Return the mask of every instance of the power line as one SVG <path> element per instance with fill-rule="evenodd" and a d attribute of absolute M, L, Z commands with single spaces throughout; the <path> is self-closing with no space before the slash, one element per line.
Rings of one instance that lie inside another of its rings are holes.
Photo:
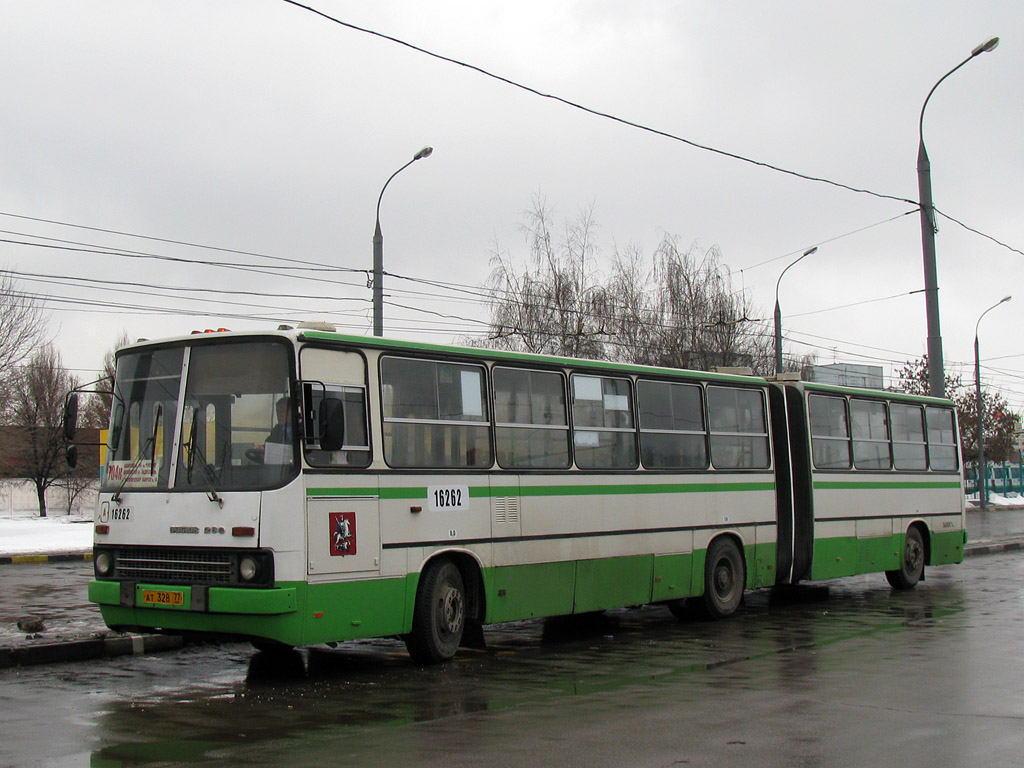
<path fill-rule="evenodd" d="M 109 247 L 80 247 L 64 244 L 40 243 L 0 238 L 0 243 L 65 251 L 75 253 L 117 256 L 126 258 L 149 259 L 168 262 L 241 269 L 246 272 L 270 268 L 246 263 L 203 260 Z M 276 269 L 293 269 L 305 271 L 356 272 L 363 273 L 368 271 L 326 265 L 306 266 L 297 267 L 277 266 Z M 44 238 L 33 235 L 21 235 L 46 240 L 53 238 Z M 280 259 L 287 261 L 298 261 L 290 259 Z M 263 257 L 277 259 L 282 257 Z"/>
<path fill-rule="evenodd" d="M 195 243 L 187 241 L 153 236 L 67 222 L 0 211 L 1 216 L 103 233 L 201 249 L 254 257 L 277 261 L 308 265 L 312 263 L 290 258 L 269 255 L 261 253 Z M 346 269 L 326 264 L 312 264 L 315 266 L 357 272 L 367 272 L 367 270 Z M 79 243 L 40 236 L 28 235 L 42 239 L 78 245 L 89 245 L 83 243 Z"/>
<path fill-rule="evenodd" d="M 431 51 L 398 38 L 344 21 L 296 0 L 282 0 L 286 3 L 307 11 L 346 28 L 391 42 L 432 58 L 468 69 L 489 78 L 539 97 L 557 102 L 576 110 L 684 144 L 697 149 L 812 182 L 823 183 L 857 193 L 918 206 L 918 202 L 906 198 L 875 192 L 871 190 L 858 188 L 826 178 L 812 176 L 707 145 L 674 134 L 588 107 L 560 96 L 544 92 L 466 62 Z"/>
<path fill-rule="evenodd" d="M 992 236 L 971 227 L 964 223 L 933 207 L 933 210 L 948 220 L 958 225 L 968 231 L 987 239 L 1004 248 L 1020 255 L 1024 255 L 1024 251 L 1005 243 Z"/>
<path fill-rule="evenodd" d="M 22 272 L 0 268 L 0 274 L 7 274 L 31 281 L 50 282 L 58 284 L 68 284 L 61 281 L 93 283 L 99 286 L 126 286 L 138 288 L 148 288 L 157 290 L 251 296 L 260 297 L 283 298 L 323 301 L 341 301 L 370 302 L 369 298 L 279 293 L 252 291 L 160 285 L 136 282 L 69 276 L 50 275 L 39 273 Z"/>
<path fill-rule="evenodd" d="M 850 303 L 801 313 L 792 313 L 787 315 L 788 318 L 806 317 L 812 315 L 844 309 L 900 298 L 904 298 L 911 295 L 924 292 L 925 289 L 916 289 L 907 292 Z"/>
<path fill-rule="evenodd" d="M 822 246 L 898 220 L 906 216 L 919 213 L 919 206 L 913 209 L 881 221 L 870 224 L 851 231 L 809 244 L 794 251 L 767 259 L 746 267 L 731 271 L 730 275 L 752 270 L 783 259 L 801 254 L 812 246 Z"/>

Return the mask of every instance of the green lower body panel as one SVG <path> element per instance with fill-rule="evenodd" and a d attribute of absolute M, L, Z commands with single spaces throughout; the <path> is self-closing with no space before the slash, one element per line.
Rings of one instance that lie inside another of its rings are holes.
<path fill-rule="evenodd" d="M 654 561 L 654 582 L 652 587 L 651 602 L 657 602 L 685 598 L 692 594 L 692 572 L 694 556 L 689 554 L 655 556 Z"/>
<path fill-rule="evenodd" d="M 494 623 L 535 617 L 569 615 L 689 597 L 694 593 L 695 585 L 703 586 L 703 575 L 698 583 L 693 581 L 694 563 L 698 561 L 703 569 L 703 552 L 656 556 L 645 555 L 503 567 L 487 569 L 484 574 L 487 609 L 485 623 Z"/>
<path fill-rule="evenodd" d="M 574 613 L 583 613 L 630 605 L 651 603 L 653 566 L 654 559 L 653 555 L 636 556 L 594 560 L 585 560 L 576 562 L 576 579 Z"/>
<path fill-rule="evenodd" d="M 946 532 L 931 534 L 930 558 L 928 564 L 933 565 L 962 563 L 964 556 L 964 548 L 967 541 L 967 530 L 955 530 Z"/>
<path fill-rule="evenodd" d="M 487 607 L 485 623 L 493 623 L 545 616 L 569 615 L 573 612 L 575 585 L 575 562 L 568 561 L 496 568 L 484 572 L 485 592 Z"/>
<path fill-rule="evenodd" d="M 658 556 L 646 555 L 501 567 L 485 570 L 484 577 L 487 608 L 485 624 L 536 617 L 569 615 L 686 597 L 690 594 L 691 554 Z"/>
<path fill-rule="evenodd" d="M 746 585 L 748 589 L 772 586 L 777 582 L 777 543 L 773 541 L 745 547 L 744 553 L 746 561 L 747 571 Z"/>
<path fill-rule="evenodd" d="M 871 537 L 841 537 L 815 540 L 811 580 L 821 580 L 864 573 L 880 572 L 899 569 L 903 555 L 906 533 L 899 533 L 891 536 Z M 926 564 L 931 565 L 958 563 L 963 561 L 966 533 L 962 529 L 941 533 L 930 532 L 926 534 L 926 548 L 929 554 Z"/>
<path fill-rule="evenodd" d="M 415 590 L 416 574 L 407 577 L 323 584 L 285 583 L 271 589 L 206 588 L 178 585 L 139 584 L 124 590 L 121 583 L 95 580 L 88 584 L 89 600 L 99 604 L 104 621 L 111 627 L 132 627 L 166 630 L 235 634 L 270 639 L 297 646 L 342 639 L 398 634 L 408 631 L 411 617 L 406 615 L 407 595 Z"/>
<path fill-rule="evenodd" d="M 337 640 L 402 634 L 411 630 L 411 620 L 418 574 L 411 574 L 405 577 L 324 584 L 311 584 L 306 587 L 306 621 L 302 644 L 312 644 Z"/>
<path fill-rule="evenodd" d="M 858 538 L 854 536 L 823 539 L 817 539 L 814 543 L 811 580 L 819 580 L 898 568 L 903 546 L 904 534 L 866 538 Z"/>

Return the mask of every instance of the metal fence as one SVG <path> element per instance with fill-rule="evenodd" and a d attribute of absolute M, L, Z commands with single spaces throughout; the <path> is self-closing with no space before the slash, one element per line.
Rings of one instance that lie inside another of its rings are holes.
<path fill-rule="evenodd" d="M 1024 464 L 1020 461 L 1015 462 L 986 462 L 986 483 L 989 493 L 997 493 L 1005 495 L 1009 493 L 1016 493 L 1024 495 Z M 976 494 L 978 490 L 978 474 L 976 465 L 965 466 L 966 494 Z"/>

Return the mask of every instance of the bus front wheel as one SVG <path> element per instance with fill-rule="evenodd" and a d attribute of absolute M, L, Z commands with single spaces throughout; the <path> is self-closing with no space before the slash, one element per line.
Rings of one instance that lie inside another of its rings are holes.
<path fill-rule="evenodd" d="M 736 543 L 731 538 L 720 538 L 713 541 L 706 554 L 705 567 L 705 585 L 702 603 L 703 612 L 711 619 L 721 619 L 732 615 L 741 605 L 745 584 L 745 567 L 742 555 Z"/>
<path fill-rule="evenodd" d="M 903 590 L 912 589 L 924 575 L 925 548 L 922 536 L 917 527 L 908 528 L 905 540 L 903 555 L 900 564 L 900 568 L 884 572 L 889 583 L 894 589 Z"/>
<path fill-rule="evenodd" d="M 413 660 L 422 664 L 436 664 L 452 658 L 460 644 L 465 627 L 467 606 L 466 594 L 462 576 L 457 566 L 449 559 L 430 564 L 421 577 L 414 610 L 412 632 L 405 636 L 406 647 Z"/>

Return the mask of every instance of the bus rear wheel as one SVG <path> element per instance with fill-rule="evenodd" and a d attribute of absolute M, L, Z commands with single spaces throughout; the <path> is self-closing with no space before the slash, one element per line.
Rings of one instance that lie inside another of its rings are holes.
<path fill-rule="evenodd" d="M 889 583 L 894 589 L 903 590 L 912 589 L 924 575 L 925 548 L 922 536 L 917 527 L 911 527 L 907 532 L 900 568 L 884 572 Z"/>
<path fill-rule="evenodd" d="M 436 664 L 452 658 L 460 644 L 466 623 L 467 603 L 464 582 L 458 567 L 451 560 L 443 560 L 429 565 L 421 577 L 414 610 L 412 632 L 404 637 L 408 652 L 415 662 L 423 664 Z"/>
<path fill-rule="evenodd" d="M 704 592 L 700 606 L 709 619 L 724 619 L 733 614 L 741 605 L 745 584 L 745 567 L 742 555 L 736 543 L 731 538 L 720 538 L 713 541 L 706 554 Z"/>

